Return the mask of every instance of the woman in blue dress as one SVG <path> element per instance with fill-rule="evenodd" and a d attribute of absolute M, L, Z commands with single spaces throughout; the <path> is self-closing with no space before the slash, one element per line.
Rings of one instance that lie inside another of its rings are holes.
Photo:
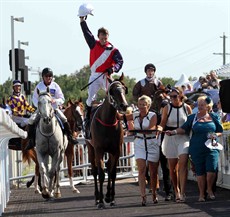
<path fill-rule="evenodd" d="M 199 190 L 199 202 L 205 202 L 205 189 L 207 183 L 207 188 L 208 198 L 215 201 L 215 196 L 212 189 L 215 180 L 218 167 L 219 150 L 213 148 L 211 149 L 206 146 L 205 143 L 208 139 L 216 140 L 222 135 L 223 129 L 218 115 L 211 112 L 212 110 L 213 103 L 210 97 L 204 96 L 198 97 L 198 113 L 190 115 L 185 123 L 181 127 L 171 131 L 167 131 L 166 134 L 171 135 L 181 134 L 188 133 L 192 131 L 189 148 L 189 153 L 194 164 L 197 177 L 198 186 Z"/>

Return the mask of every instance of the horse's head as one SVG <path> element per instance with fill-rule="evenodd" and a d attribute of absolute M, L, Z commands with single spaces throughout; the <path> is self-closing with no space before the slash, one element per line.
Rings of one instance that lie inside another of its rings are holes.
<path fill-rule="evenodd" d="M 168 92 L 167 87 L 166 89 L 163 85 L 161 86 L 160 86 L 158 90 L 154 93 L 153 99 L 153 103 L 152 106 L 154 110 L 154 111 L 159 112 L 160 112 L 161 106 L 162 108 L 165 104 L 169 103 Z"/>
<path fill-rule="evenodd" d="M 52 98 L 49 92 L 49 89 L 46 90 L 48 91 L 40 92 L 38 89 L 38 96 L 39 94 L 38 103 L 38 111 L 40 115 L 41 118 L 43 119 L 44 123 L 49 124 L 54 115 L 54 110 L 52 106 Z"/>
<path fill-rule="evenodd" d="M 82 129 L 84 113 L 84 105 L 81 98 L 80 99 L 75 101 L 76 102 L 71 102 L 73 101 L 69 99 L 68 103 L 67 101 L 67 106 L 69 106 L 65 109 L 64 113 L 68 120 L 68 121 L 72 127 L 76 128 L 72 130 L 76 131 L 74 130 L 81 131 Z"/>
<path fill-rule="evenodd" d="M 108 80 L 110 83 L 108 90 L 108 97 L 110 104 L 111 104 L 121 113 L 125 113 L 128 106 L 128 104 L 124 95 L 128 93 L 128 89 L 127 88 L 123 82 L 124 74 L 123 76 L 123 72 L 120 78 L 113 81 L 109 79 Z"/>

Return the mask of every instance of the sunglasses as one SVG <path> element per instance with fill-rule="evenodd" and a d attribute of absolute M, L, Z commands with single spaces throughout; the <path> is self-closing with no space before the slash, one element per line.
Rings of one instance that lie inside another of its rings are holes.
<path fill-rule="evenodd" d="M 54 77 L 51 75 L 46 75 L 43 77 Z"/>
<path fill-rule="evenodd" d="M 170 95 L 170 98 L 175 99 L 179 96 L 177 95 Z"/>

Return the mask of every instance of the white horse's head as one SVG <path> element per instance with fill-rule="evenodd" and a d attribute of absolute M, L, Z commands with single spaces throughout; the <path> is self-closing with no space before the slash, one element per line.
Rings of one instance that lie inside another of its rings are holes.
<path fill-rule="evenodd" d="M 49 92 L 49 88 L 47 88 L 47 90 L 43 92 L 38 91 L 39 98 L 38 99 L 38 110 L 41 118 L 43 119 L 44 123 L 49 124 L 51 121 L 54 115 L 54 110 L 52 106 L 52 98 Z"/>

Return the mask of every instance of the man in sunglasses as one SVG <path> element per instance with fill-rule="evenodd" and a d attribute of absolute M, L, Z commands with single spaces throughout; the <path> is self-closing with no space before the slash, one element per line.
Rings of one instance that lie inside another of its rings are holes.
<path fill-rule="evenodd" d="M 73 138 L 71 129 L 66 117 L 63 113 L 59 108 L 64 102 L 65 100 L 63 93 L 60 87 L 57 83 L 53 81 L 53 71 L 49 68 L 44 68 L 42 72 L 42 79 L 44 80 L 37 84 L 34 91 L 32 100 L 35 107 L 38 107 L 38 100 L 39 96 L 37 90 L 39 90 L 39 92 L 43 92 L 47 90 L 47 87 L 49 87 L 49 90 L 52 97 L 52 105 L 55 110 L 55 113 L 59 118 L 62 122 L 64 127 L 64 131 L 67 135 L 68 140 L 73 144 L 77 144 L 78 142 L 77 140 Z M 34 147 L 35 147 L 36 126 L 39 120 L 39 115 L 37 111 L 31 116 L 29 120 L 28 129 L 28 136 L 29 140 L 30 140 L 28 145 L 25 150 L 28 150 Z"/>

